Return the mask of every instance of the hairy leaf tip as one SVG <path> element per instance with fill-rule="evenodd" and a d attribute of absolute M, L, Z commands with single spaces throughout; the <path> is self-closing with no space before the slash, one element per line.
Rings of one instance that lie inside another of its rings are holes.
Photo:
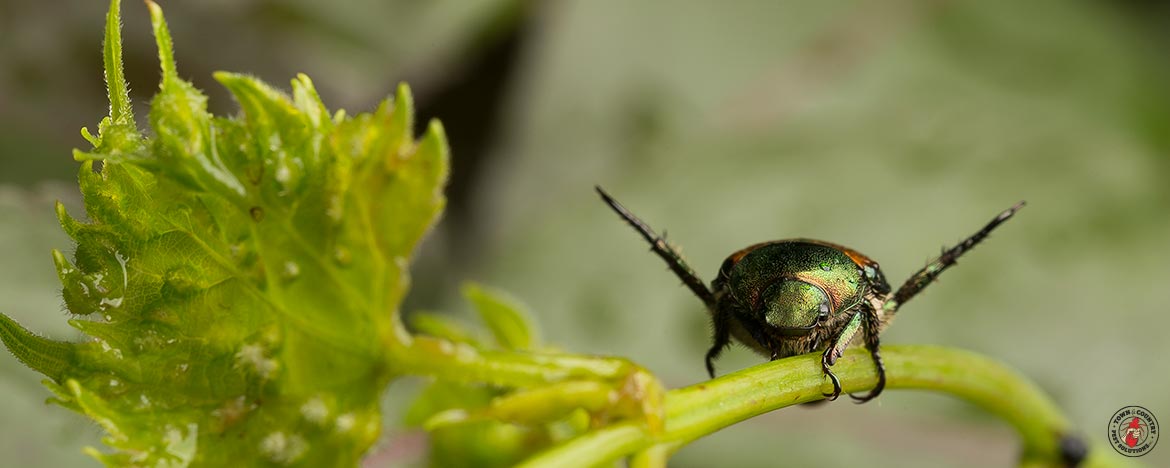
<path fill-rule="evenodd" d="M 173 52 L 173 44 L 169 30 L 161 8 L 158 4 L 150 0 L 146 0 L 146 4 L 150 12 L 152 27 L 158 50 L 162 75 L 162 85 L 164 86 L 173 80 L 177 79 L 177 70 Z"/>
<path fill-rule="evenodd" d="M 59 381 L 71 366 L 75 350 L 73 344 L 51 340 L 37 335 L 26 329 L 5 314 L 0 314 L 0 340 L 5 344 L 7 348 L 20 362 L 54 380 Z"/>
<path fill-rule="evenodd" d="M 410 133 L 414 127 L 414 104 L 411 90 L 406 83 L 400 83 L 396 90 L 394 101 L 394 107 L 392 121 L 392 134 L 399 134 L 406 135 L 405 141 L 410 142 Z"/>
<path fill-rule="evenodd" d="M 325 128 L 323 126 L 331 123 L 329 112 L 322 101 L 311 80 L 308 76 L 302 73 L 298 73 L 296 78 L 291 81 L 291 85 L 293 90 L 293 97 L 295 106 L 308 118 L 310 124 L 315 128 Z"/>
<path fill-rule="evenodd" d="M 110 117 L 115 125 L 134 125 L 131 105 L 123 69 L 121 28 L 120 19 L 120 0 L 111 0 L 110 6 L 107 18 L 103 48 L 103 57 L 105 72 L 105 77 L 110 105 Z"/>

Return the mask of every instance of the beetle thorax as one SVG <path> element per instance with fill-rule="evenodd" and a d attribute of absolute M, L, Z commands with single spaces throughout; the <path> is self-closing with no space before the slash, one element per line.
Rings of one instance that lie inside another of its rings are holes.
<path fill-rule="evenodd" d="M 816 287 L 828 297 L 831 312 L 840 311 L 859 300 L 868 281 L 852 258 L 840 249 L 811 242 L 799 241 L 781 241 L 758 246 L 743 255 L 720 275 L 726 275 L 725 284 L 729 293 L 737 299 L 742 307 L 755 310 L 762 310 L 763 295 L 784 282 L 802 282 Z M 788 291 L 796 292 L 802 287 L 786 286 Z"/>

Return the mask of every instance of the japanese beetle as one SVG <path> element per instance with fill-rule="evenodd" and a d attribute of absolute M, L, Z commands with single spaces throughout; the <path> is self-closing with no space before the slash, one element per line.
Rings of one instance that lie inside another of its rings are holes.
<path fill-rule="evenodd" d="M 879 380 L 874 389 L 865 396 L 849 395 L 860 404 L 881 394 L 885 384 L 885 370 L 880 356 L 878 335 L 900 307 L 919 293 L 946 269 L 1025 205 L 1022 201 L 997 216 L 980 230 L 952 248 L 944 249 L 942 254 L 913 275 L 896 291 L 892 291 L 877 262 L 854 250 L 837 244 L 811 239 L 788 239 L 755 244 L 731 254 L 723 263 L 709 288 L 693 271 L 677 250 L 602 189 L 595 187 L 603 200 L 650 243 L 654 252 L 666 261 L 671 270 L 702 300 L 712 315 L 715 342 L 706 354 L 706 368 L 712 379 L 715 375 L 713 362 L 730 343 L 730 337 L 772 360 L 824 349 L 821 360 L 823 372 L 831 379 L 833 393 L 823 395 L 833 401 L 841 394 L 841 385 L 831 368 L 857 334 L 864 330 L 864 342 L 877 367 Z"/>

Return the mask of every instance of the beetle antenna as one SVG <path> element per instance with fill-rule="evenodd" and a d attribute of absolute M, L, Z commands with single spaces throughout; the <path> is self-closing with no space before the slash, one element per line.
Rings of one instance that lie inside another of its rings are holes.
<path fill-rule="evenodd" d="M 1015 205 L 999 214 L 980 230 L 953 247 L 948 249 L 944 248 L 942 254 L 913 275 L 893 294 L 884 307 L 887 316 L 891 315 L 902 305 L 917 295 L 927 286 L 931 283 L 945 270 L 956 263 L 957 259 L 987 237 L 997 227 L 1009 219 L 1018 211 L 1025 206 L 1025 202 L 1021 201 Z"/>
<path fill-rule="evenodd" d="M 681 253 L 659 236 L 644 222 L 633 214 L 608 194 L 599 186 L 594 187 L 603 200 L 607 204 L 650 243 L 653 251 L 667 263 L 669 267 L 695 295 L 699 297 L 709 309 L 714 310 L 715 302 L 714 296 L 704 283 L 682 257 Z"/>

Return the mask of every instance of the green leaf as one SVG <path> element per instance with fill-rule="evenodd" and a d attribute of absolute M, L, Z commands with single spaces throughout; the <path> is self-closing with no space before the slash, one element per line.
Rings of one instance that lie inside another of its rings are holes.
<path fill-rule="evenodd" d="M 63 228 L 77 244 L 72 258 L 53 252 L 71 324 L 89 338 L 79 344 L 61 343 L 38 337 L 7 318 L 0 319 L 0 338 L 24 363 L 45 374 L 59 404 L 89 416 L 107 432 L 104 442 L 114 452 L 87 451 L 111 466 L 355 465 L 380 432 L 379 397 L 399 366 L 387 350 L 408 337 L 399 321 L 398 306 L 408 287 L 407 266 L 415 246 L 441 213 L 448 155 L 442 127 L 433 121 L 417 144 L 411 134 L 413 114 L 409 89 L 404 85 L 373 113 L 332 118 L 307 77 L 299 76 L 292 83 L 292 97 L 253 78 L 226 72 L 215 75 L 241 105 L 238 117 L 216 117 L 207 113 L 205 95 L 178 77 L 170 37 L 160 7 L 148 1 L 163 74 L 158 94 L 151 100 L 149 138 L 135 129 L 121 63 L 118 0 L 111 1 L 103 52 L 112 111 L 94 136 L 83 130 L 94 149 L 74 152 L 83 163 L 78 176 L 88 219 L 82 222 L 56 207 Z"/>
<path fill-rule="evenodd" d="M 488 289 L 473 283 L 468 283 L 463 286 L 463 294 L 472 304 L 492 333 L 500 347 L 509 350 L 526 350 L 533 349 L 539 346 L 539 341 L 527 313 L 518 302 L 508 297 L 504 293 Z"/>
<path fill-rule="evenodd" d="M 0 314 L 0 339 L 19 361 L 31 368 L 55 380 L 60 379 L 73 359 L 75 350 L 72 344 L 53 341 L 36 335 L 21 326 L 7 316 Z"/>

